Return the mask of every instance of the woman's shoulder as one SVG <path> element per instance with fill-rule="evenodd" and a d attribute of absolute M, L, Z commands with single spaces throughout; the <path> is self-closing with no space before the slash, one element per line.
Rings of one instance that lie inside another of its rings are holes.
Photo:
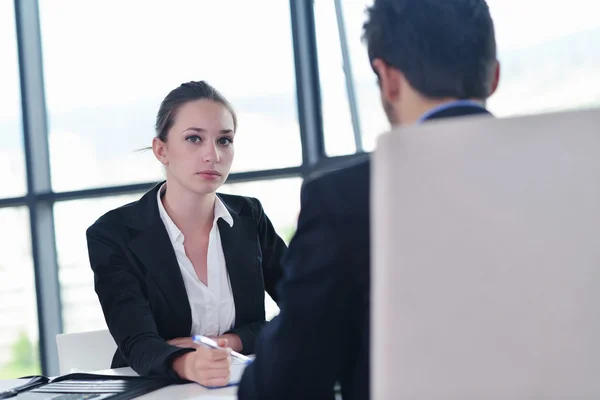
<path fill-rule="evenodd" d="M 88 229 L 101 228 L 107 229 L 111 231 L 117 231 L 125 229 L 128 227 L 140 228 L 150 223 L 159 218 L 156 198 L 159 185 L 157 185 L 137 200 L 125 204 L 106 212 L 97 219 Z"/>
<path fill-rule="evenodd" d="M 132 217 L 136 215 L 139 201 L 138 200 L 120 206 L 106 212 L 96 219 L 93 224 L 88 227 L 88 232 L 90 231 L 101 230 L 111 232 L 117 232 L 126 230 L 127 226 L 133 223 Z"/>

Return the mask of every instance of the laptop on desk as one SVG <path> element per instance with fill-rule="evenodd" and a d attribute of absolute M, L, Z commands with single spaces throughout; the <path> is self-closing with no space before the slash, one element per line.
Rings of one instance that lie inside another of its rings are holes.
<path fill-rule="evenodd" d="M 600 399 L 600 202 L 600 109 L 503 119 L 476 117 L 434 122 L 415 127 L 402 128 L 381 136 L 373 156 L 372 181 L 372 399 Z"/>

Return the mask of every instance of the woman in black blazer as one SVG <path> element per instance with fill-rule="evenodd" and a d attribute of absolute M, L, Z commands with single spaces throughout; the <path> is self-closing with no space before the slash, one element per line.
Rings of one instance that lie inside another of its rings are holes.
<path fill-rule="evenodd" d="M 152 151 L 165 168 L 167 178 L 137 201 L 108 212 L 87 229 L 88 252 L 95 279 L 95 286 L 110 332 L 119 346 L 111 367 L 130 365 L 139 375 L 166 378 L 174 381 L 189 380 L 212 386 L 228 384 L 230 349 L 248 354 L 254 353 L 255 340 L 265 320 L 264 290 L 277 302 L 275 287 L 282 275 L 280 260 L 286 248 L 257 199 L 216 193 L 228 176 L 233 158 L 233 144 L 237 123 L 233 108 L 222 95 L 205 82 L 189 82 L 173 90 L 162 102 L 158 113 Z M 214 337 L 224 349 L 213 350 L 194 344 L 190 337 L 197 334 Z"/>

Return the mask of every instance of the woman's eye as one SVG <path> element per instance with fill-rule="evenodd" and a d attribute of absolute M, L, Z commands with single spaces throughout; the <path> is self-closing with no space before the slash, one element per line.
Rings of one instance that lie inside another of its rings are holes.
<path fill-rule="evenodd" d="M 233 142 L 231 138 L 225 137 L 223 137 L 218 140 L 218 143 L 224 146 L 228 146 L 229 145 Z"/>
<path fill-rule="evenodd" d="M 198 143 L 202 140 L 201 139 L 199 136 L 195 135 L 192 135 L 187 137 L 186 136 L 186 140 L 191 143 Z"/>

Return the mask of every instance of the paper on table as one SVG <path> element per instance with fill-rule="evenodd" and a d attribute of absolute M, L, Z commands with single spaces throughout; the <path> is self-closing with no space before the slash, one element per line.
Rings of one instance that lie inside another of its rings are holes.
<path fill-rule="evenodd" d="M 234 359 L 231 366 L 231 372 L 230 381 L 229 385 L 236 385 L 240 383 L 243 373 L 247 365 L 246 363 L 240 360 Z"/>
<path fill-rule="evenodd" d="M 97 371 L 91 372 L 98 375 L 117 376 L 140 376 L 130 367 L 124 367 L 120 368 Z"/>

